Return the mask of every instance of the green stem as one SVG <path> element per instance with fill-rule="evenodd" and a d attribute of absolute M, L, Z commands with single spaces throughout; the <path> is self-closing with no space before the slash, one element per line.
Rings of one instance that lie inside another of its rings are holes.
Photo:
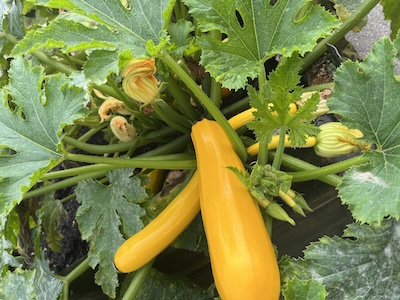
<path fill-rule="evenodd" d="M 65 203 L 66 202 L 75 198 L 76 198 L 76 194 L 74 193 L 71 194 L 59 200 L 61 204 Z"/>
<path fill-rule="evenodd" d="M 259 151 L 257 158 L 259 164 L 262 165 L 266 165 L 268 162 L 268 143 L 265 142 L 260 140 Z M 259 92 L 262 97 L 265 95 L 265 91 L 267 82 L 266 72 L 264 67 L 258 76 L 259 88 Z M 268 105 L 268 103 L 265 104 Z"/>
<path fill-rule="evenodd" d="M 156 156 L 170 154 L 175 153 L 180 151 L 186 147 L 190 141 L 190 136 L 186 134 L 179 137 L 168 143 L 160 146 L 156 148 L 139 155 L 138 155 L 133 158 L 139 158 L 154 157 Z"/>
<path fill-rule="evenodd" d="M 240 139 L 236 132 L 235 132 L 219 109 L 196 83 L 179 65 L 175 60 L 164 51 L 159 52 L 159 58 L 162 59 L 165 64 L 169 66 L 172 70 L 186 85 L 194 94 L 213 117 L 219 124 L 227 135 L 240 158 L 245 162 L 247 155 L 246 149 Z"/>
<path fill-rule="evenodd" d="M 176 81 L 172 76 L 167 76 L 169 77 L 164 78 L 164 81 L 168 83 L 168 90 L 178 105 L 180 109 L 184 114 L 186 117 L 192 121 L 194 121 L 198 119 L 198 115 L 196 111 L 190 102 L 190 97 L 186 94 L 183 91 L 179 85 Z"/>
<path fill-rule="evenodd" d="M 117 98 L 123 102 L 126 106 L 135 111 L 136 111 L 140 108 L 139 107 L 134 101 L 130 99 L 128 95 L 122 92 L 111 78 L 108 75 L 107 80 L 107 82 L 109 85 L 114 91 L 118 96 Z"/>
<path fill-rule="evenodd" d="M 80 174 L 93 173 L 93 172 L 113 170 L 121 167 L 117 165 L 101 164 L 95 164 L 93 165 L 84 166 L 63 170 L 50 172 L 45 174 L 41 177 L 41 180 L 49 180 L 59 178 L 63 178 L 73 176 Z M 189 135 L 184 135 L 166 144 L 146 152 L 135 157 L 136 158 L 145 158 L 174 153 L 180 150 L 186 146 L 190 139 Z"/>
<path fill-rule="evenodd" d="M 278 146 L 276 150 L 274 159 L 273 160 L 272 167 L 276 169 L 277 170 L 279 170 L 281 166 L 283 154 L 284 154 L 285 144 L 286 127 L 281 127 L 280 129 Z"/>
<path fill-rule="evenodd" d="M 135 273 L 134 277 L 124 295 L 121 300 L 126 300 L 135 299 L 136 295 L 138 292 L 144 279 L 145 279 L 147 275 L 151 269 L 154 260 L 153 260 L 135 272 Z"/>
<path fill-rule="evenodd" d="M 68 136 L 64 136 L 63 138 L 63 142 L 67 143 L 72 146 L 79 149 L 83 150 L 89 153 L 96 154 L 112 153 L 119 152 L 123 152 L 129 150 L 129 148 L 133 145 L 134 141 L 127 142 L 118 144 L 100 145 L 86 143 Z"/>
<path fill-rule="evenodd" d="M 361 19 L 368 15 L 368 14 L 381 0 L 366 0 L 338 29 L 334 31 L 334 33 L 321 41 L 317 45 L 313 50 L 313 51 L 306 55 L 304 59 L 304 63 L 301 72 L 302 73 L 317 59 L 327 50 L 326 44 L 335 44 L 339 41 L 353 28 L 361 21 Z"/>
<path fill-rule="evenodd" d="M 67 159 L 80 162 L 100 164 L 106 164 L 116 166 L 123 168 L 140 168 L 163 169 L 173 170 L 186 169 L 192 169 L 196 168 L 196 160 L 193 159 L 193 155 L 184 153 L 176 154 L 163 155 L 150 157 L 142 157 L 140 158 L 136 157 L 131 159 L 103 157 L 87 155 L 77 154 L 65 153 L 63 158 Z"/>
<path fill-rule="evenodd" d="M 79 182 L 90 178 L 97 178 L 102 177 L 106 175 L 106 171 L 105 170 L 103 171 L 93 172 L 80 175 L 70 178 L 54 183 L 32 190 L 28 192 L 24 195 L 23 199 L 27 199 L 48 193 L 75 185 Z"/>
<path fill-rule="evenodd" d="M 68 75 L 69 75 L 75 70 L 73 70 L 62 63 L 55 60 L 46 55 L 44 52 L 38 51 L 33 51 L 31 54 L 37 58 L 39 60 L 44 63 L 48 66 L 50 66 Z M 3 33 L 3 36 L 7 38 L 7 40 L 8 40 L 14 44 L 16 44 L 19 42 L 17 38 L 16 37 L 12 35 L 7 33 Z"/>
<path fill-rule="evenodd" d="M 79 138 L 77 141 L 81 143 L 83 143 L 89 139 L 94 135 L 99 132 L 107 126 L 107 124 L 101 124 L 101 125 L 95 128 L 93 128 L 88 131 L 80 137 Z M 65 150 L 66 152 L 70 152 L 74 149 L 74 145 L 71 144 L 71 145 L 66 148 Z M 64 141 L 66 136 L 67 138 L 67 136 L 66 134 L 63 138 Z"/>
<path fill-rule="evenodd" d="M 316 166 L 304 161 L 300 159 L 287 154 L 283 154 L 282 159 L 282 165 L 290 169 L 300 171 L 311 171 L 319 169 L 320 168 Z M 317 179 L 332 186 L 336 187 L 341 181 L 341 177 L 333 174 L 331 175 L 326 175 L 322 177 L 321 177 Z M 269 155 L 270 160 L 273 160 L 275 156 L 275 152 L 271 151 L 270 150 Z"/>
<path fill-rule="evenodd" d="M 348 170 L 350 168 L 356 165 L 365 164 L 370 162 L 369 159 L 362 156 L 359 156 L 352 158 L 336 163 L 313 170 L 304 171 L 296 172 L 289 172 L 286 174 L 293 176 L 292 181 L 295 182 L 300 182 L 317 179 L 324 176 L 337 173 Z"/>
<path fill-rule="evenodd" d="M 69 144 L 73 147 L 68 147 L 66 152 L 70 152 L 74 146 L 89 153 L 96 154 L 113 153 L 120 152 L 124 152 L 130 149 L 135 145 L 137 141 L 140 141 L 139 147 L 152 142 L 165 142 L 178 133 L 174 128 L 170 127 L 164 127 L 156 131 L 153 131 L 147 134 L 143 137 L 139 136 L 133 141 L 124 143 L 104 145 L 99 145 L 87 143 L 83 142 L 93 135 L 86 136 L 86 134 L 89 134 L 93 129 L 80 137 L 79 139 L 75 139 L 67 135 L 63 137 L 63 141 Z"/>
<path fill-rule="evenodd" d="M 49 180 L 69 177 L 91 173 L 103 172 L 120 168 L 119 166 L 116 166 L 104 164 L 92 164 L 94 165 L 90 165 L 72 168 L 63 170 L 55 171 L 44 174 L 41 178 L 41 180 Z"/>
<path fill-rule="evenodd" d="M 190 132 L 191 122 L 185 118 L 185 117 L 178 113 L 165 102 L 161 100 L 156 102 L 152 104 L 152 107 L 159 117 L 164 121 L 170 126 L 184 133 L 188 133 Z"/>
<path fill-rule="evenodd" d="M 87 258 L 83 261 L 67 275 L 65 276 L 59 276 L 64 283 L 63 288 L 63 298 L 64 300 L 68 300 L 69 298 L 69 287 L 72 282 L 79 277 L 87 270 L 89 269 L 89 259 Z"/>
<path fill-rule="evenodd" d="M 55 60 L 51 58 L 44 53 L 40 51 L 33 51 L 32 54 L 34 56 L 43 63 L 47 66 L 49 66 L 53 67 L 59 71 L 68 75 L 70 75 L 74 70 L 68 67 L 62 63 Z"/>
<path fill-rule="evenodd" d="M 317 85 L 311 86 L 304 88 L 303 89 L 303 93 L 307 92 L 320 91 L 331 88 L 335 87 L 334 86 L 334 82 L 328 82 L 330 83 L 325 83 Z"/>
<path fill-rule="evenodd" d="M 35 197 L 47 193 L 75 185 L 80 181 L 91 178 L 97 178 L 105 176 L 107 171 L 122 168 L 139 168 L 162 169 L 196 169 L 196 160 L 194 160 L 192 154 L 183 154 L 185 153 L 154 156 L 150 157 L 150 155 L 146 153 L 142 154 L 140 158 L 136 157 L 131 159 L 115 158 L 102 157 L 86 155 L 66 153 L 64 158 L 67 159 L 81 162 L 94 163 L 97 165 L 79 167 L 61 171 L 57 171 L 53 173 L 49 173 L 43 176 L 42 179 L 52 179 L 65 177 L 80 174 L 76 176 L 54 183 L 29 191 L 25 194 L 24 199 Z"/>
<path fill-rule="evenodd" d="M 232 104 L 222 109 L 221 110 L 221 111 L 225 116 L 230 117 L 231 117 L 249 108 L 249 98 L 247 97 L 244 98 L 238 101 L 236 101 Z"/>

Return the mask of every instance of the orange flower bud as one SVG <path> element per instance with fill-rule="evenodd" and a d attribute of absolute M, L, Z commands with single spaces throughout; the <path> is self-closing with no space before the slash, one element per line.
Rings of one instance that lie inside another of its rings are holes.
<path fill-rule="evenodd" d="M 124 115 L 129 115 L 131 114 L 127 109 L 124 103 L 121 101 L 113 97 L 107 97 L 98 110 L 98 113 L 101 119 L 101 122 L 110 118 L 111 117 L 111 113 L 110 112 L 118 113 Z"/>
<path fill-rule="evenodd" d="M 135 139 L 136 131 L 135 127 L 133 125 L 129 124 L 127 120 L 124 117 L 120 116 L 116 116 L 114 117 L 113 117 L 110 123 L 110 127 L 115 136 L 120 140 L 120 141 L 125 142 L 131 141 Z"/>
<path fill-rule="evenodd" d="M 136 76 L 131 74 L 123 79 L 122 85 L 124 90 L 129 96 L 137 101 L 145 104 L 149 104 L 155 101 L 159 96 L 159 89 L 157 80 L 156 80 L 151 77 L 144 77 Z"/>
<path fill-rule="evenodd" d="M 143 58 L 141 59 L 134 59 L 129 61 L 124 67 L 121 72 L 121 76 L 125 77 L 129 75 L 144 77 L 153 77 L 156 72 L 155 62 L 154 58 L 148 59 L 150 58 Z"/>

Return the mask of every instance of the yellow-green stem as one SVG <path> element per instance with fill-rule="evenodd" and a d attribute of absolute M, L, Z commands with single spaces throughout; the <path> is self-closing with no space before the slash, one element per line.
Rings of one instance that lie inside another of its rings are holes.
<path fill-rule="evenodd" d="M 235 150 L 243 162 L 246 160 L 247 154 L 246 149 L 243 144 L 239 137 L 233 128 L 229 124 L 227 120 L 224 116 L 219 109 L 196 83 L 179 65 L 175 60 L 164 51 L 161 51 L 158 55 L 161 60 L 173 70 L 176 75 L 180 78 L 193 93 L 212 116 L 219 124 L 227 135 L 231 142 Z"/>

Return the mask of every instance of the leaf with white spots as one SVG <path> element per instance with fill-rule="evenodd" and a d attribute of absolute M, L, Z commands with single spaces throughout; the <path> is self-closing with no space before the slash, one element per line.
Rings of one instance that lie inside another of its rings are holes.
<path fill-rule="evenodd" d="M 344 62 L 335 75 L 335 85 L 329 105 L 331 111 L 342 116 L 342 123 L 352 129 L 359 129 L 364 135 L 364 141 L 376 145 L 376 149 L 372 149 L 363 154 L 371 163 L 353 168 L 344 175 L 342 182 L 338 187 L 339 195 L 344 203 L 348 204 L 354 218 L 359 221 L 367 223 L 380 222 L 388 215 L 400 219 L 400 107 L 398 103 L 400 92 L 400 83 L 394 78 L 394 61 L 395 53 L 393 44 L 388 38 L 384 38 L 375 44 L 371 52 L 362 63 L 352 62 Z"/>
<path fill-rule="evenodd" d="M 344 233 L 343 238 L 337 237 L 323 237 L 317 242 L 311 244 L 304 252 L 304 259 L 290 260 L 285 267 L 284 275 L 290 278 L 298 278 L 302 280 L 307 280 L 311 279 L 324 285 L 328 294 L 326 299 L 341 300 L 359 299 L 392 300 L 400 295 L 400 258 L 398 254 L 400 250 L 400 223 L 392 219 L 382 221 L 380 225 L 376 224 L 372 225 L 350 224 Z"/>

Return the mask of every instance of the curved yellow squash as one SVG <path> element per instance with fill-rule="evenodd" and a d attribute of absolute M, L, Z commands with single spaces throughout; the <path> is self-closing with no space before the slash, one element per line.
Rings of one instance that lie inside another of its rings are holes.
<path fill-rule="evenodd" d="M 187 185 L 161 213 L 144 228 L 124 242 L 117 251 L 114 257 L 114 262 L 117 269 L 124 273 L 132 272 L 140 268 L 153 259 L 177 238 L 182 231 L 190 224 L 200 210 L 198 186 L 198 176 L 196 171 Z"/>
<path fill-rule="evenodd" d="M 280 293 L 280 276 L 276 256 L 257 203 L 246 188 L 232 171 L 227 168 L 229 165 L 243 171 L 244 167 L 223 130 L 216 122 L 204 119 L 192 126 L 192 139 L 195 147 L 200 183 L 200 206 L 208 243 L 212 269 L 216 287 L 222 300 L 241 300 L 245 299 L 258 300 L 278 300 Z"/>

